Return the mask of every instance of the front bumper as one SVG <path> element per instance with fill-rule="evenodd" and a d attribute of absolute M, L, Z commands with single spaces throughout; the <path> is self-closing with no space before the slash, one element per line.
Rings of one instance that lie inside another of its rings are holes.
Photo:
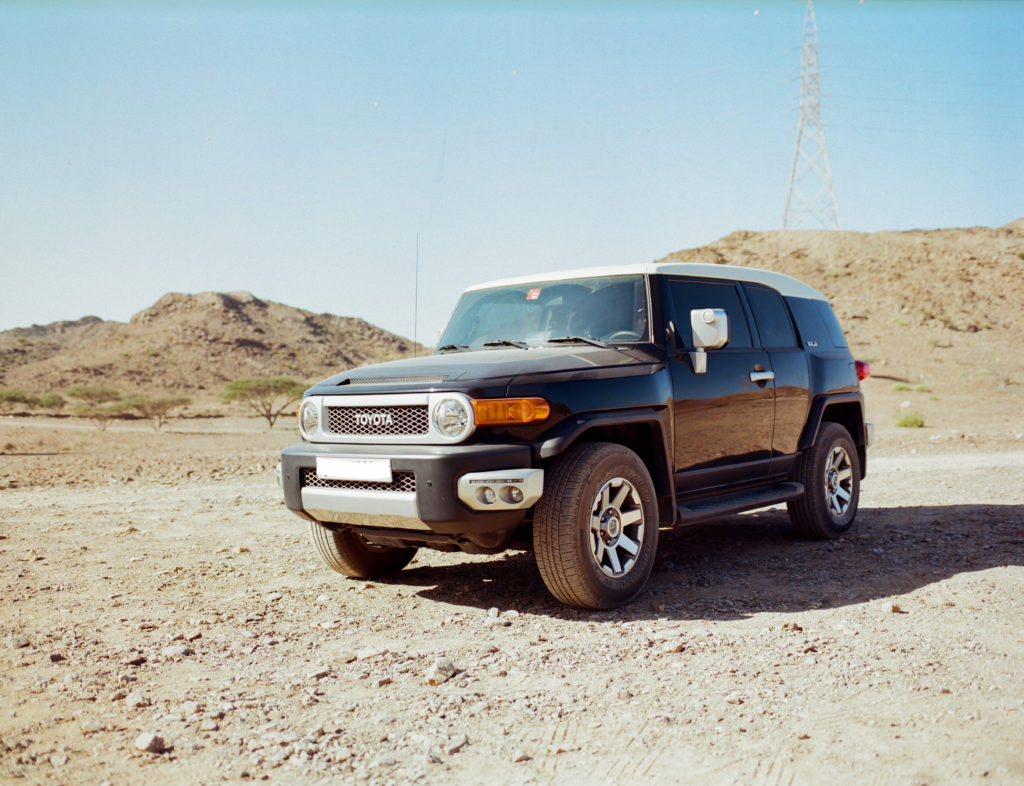
<path fill-rule="evenodd" d="M 459 480 L 468 476 L 477 477 L 490 471 L 530 467 L 531 447 L 523 445 L 376 445 L 332 444 L 301 442 L 286 448 L 281 455 L 281 483 L 287 507 L 298 515 L 324 522 L 366 528 L 402 531 L 408 539 L 414 540 L 417 533 L 431 533 L 465 538 L 480 543 L 493 543 L 508 536 L 523 521 L 531 500 L 528 496 L 522 506 L 496 505 L 494 510 L 473 510 L 459 498 Z M 397 482 L 390 484 L 348 483 L 316 480 L 317 457 L 387 458 Z M 407 473 L 412 473 L 411 486 Z"/>

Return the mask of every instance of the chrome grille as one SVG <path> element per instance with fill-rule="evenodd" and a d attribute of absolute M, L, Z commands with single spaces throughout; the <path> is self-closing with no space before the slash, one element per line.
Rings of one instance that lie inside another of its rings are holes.
<path fill-rule="evenodd" d="M 330 489 L 337 489 L 391 493 L 415 493 L 416 489 L 415 473 L 410 471 L 393 472 L 393 479 L 391 483 L 379 482 L 339 480 L 319 478 L 314 469 L 307 468 L 302 470 L 302 487 L 310 487 Z"/>
<path fill-rule="evenodd" d="M 326 431 L 333 434 L 378 436 L 423 435 L 429 433 L 428 410 L 426 404 L 405 406 L 332 407 L 327 407 Z M 376 416 L 389 416 L 391 420 L 391 424 L 376 424 L 371 421 Z M 357 422 L 363 416 L 364 423 Z"/>
<path fill-rule="evenodd" d="M 381 377 L 359 378 L 353 378 L 348 380 L 348 384 L 353 385 L 375 385 L 398 384 L 438 384 L 447 379 L 447 375 L 434 375 L 430 376 Z"/>

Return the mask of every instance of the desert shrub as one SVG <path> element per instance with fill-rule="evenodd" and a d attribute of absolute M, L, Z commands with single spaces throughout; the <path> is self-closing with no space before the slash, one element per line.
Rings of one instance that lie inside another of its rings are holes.
<path fill-rule="evenodd" d="M 64 407 L 66 403 L 65 399 L 57 393 L 50 392 L 52 393 L 45 393 L 38 397 L 38 406 L 47 409 L 60 409 Z"/>
<path fill-rule="evenodd" d="M 925 424 L 924 416 L 920 413 L 912 410 L 907 410 L 899 414 L 896 419 L 895 424 L 897 427 L 908 428 L 922 428 Z"/>
<path fill-rule="evenodd" d="M 931 388 L 925 384 L 920 384 L 914 387 L 915 392 L 927 393 L 931 392 Z"/>
<path fill-rule="evenodd" d="M 896 391 L 908 391 L 911 389 L 909 385 L 905 383 L 896 383 L 891 386 L 891 390 Z"/>
<path fill-rule="evenodd" d="M 133 395 L 120 402 L 121 409 L 133 409 L 145 418 L 150 420 L 154 431 L 159 431 L 170 417 L 173 410 L 191 404 L 191 399 L 181 396 L 153 398 L 142 395 Z"/>
<path fill-rule="evenodd" d="M 286 411 L 290 405 L 301 397 L 305 389 L 305 384 L 291 378 L 281 377 L 272 378 L 255 378 L 236 380 L 226 384 L 219 397 L 223 403 L 240 402 L 268 421 L 268 428 L 273 427 L 278 417 Z"/>
<path fill-rule="evenodd" d="M 38 397 L 32 394 L 27 393 L 19 389 L 9 388 L 0 389 L 0 405 L 15 405 L 20 404 L 31 408 L 36 406 L 39 401 Z"/>
<path fill-rule="evenodd" d="M 63 397 L 56 393 L 48 393 L 40 395 L 31 394 L 18 389 L 6 388 L 0 390 L 0 406 L 20 404 L 29 408 L 61 409 L 66 403 Z"/>

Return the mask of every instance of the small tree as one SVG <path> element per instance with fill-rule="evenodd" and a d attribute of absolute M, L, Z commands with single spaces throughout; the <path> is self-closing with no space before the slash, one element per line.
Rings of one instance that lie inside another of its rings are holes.
<path fill-rule="evenodd" d="M 287 410 L 290 404 L 301 398 L 306 385 L 294 379 L 283 377 L 257 378 L 236 380 L 226 384 L 220 395 L 220 400 L 226 403 L 241 401 L 260 416 L 267 420 L 269 428 L 273 428 L 277 418 Z"/>
<path fill-rule="evenodd" d="M 184 397 L 168 397 L 152 398 L 142 395 L 136 395 L 125 398 L 121 404 L 123 408 L 134 410 L 144 417 L 150 419 L 154 431 L 159 431 L 170 417 L 173 410 L 191 404 L 191 399 Z"/>
<path fill-rule="evenodd" d="M 93 421 L 100 431 L 105 431 L 111 419 L 115 417 L 123 411 L 123 405 L 119 402 L 97 405 L 82 402 L 75 407 L 74 414 L 78 417 L 87 418 Z"/>
<path fill-rule="evenodd" d="M 67 393 L 70 397 L 75 398 L 89 405 L 98 406 L 119 399 L 120 395 L 116 389 L 106 386 L 77 386 L 68 390 Z"/>

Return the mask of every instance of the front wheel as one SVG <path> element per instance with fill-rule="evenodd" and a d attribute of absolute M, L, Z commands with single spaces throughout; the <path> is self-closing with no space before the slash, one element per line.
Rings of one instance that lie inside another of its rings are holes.
<path fill-rule="evenodd" d="M 349 577 L 367 579 L 397 573 L 409 563 L 416 553 L 417 549 L 411 547 L 407 548 L 376 546 L 369 543 L 357 534 L 349 530 L 340 531 L 331 529 L 315 521 L 309 521 L 309 528 L 311 539 L 320 557 L 328 567 Z"/>
<path fill-rule="evenodd" d="M 815 539 L 830 539 L 839 537 L 851 528 L 858 508 L 859 496 L 860 466 L 858 453 L 848 431 L 840 424 L 828 422 L 822 424 L 814 445 L 800 458 L 793 478 L 804 485 L 805 493 L 786 505 L 795 530 L 802 536 Z"/>
<path fill-rule="evenodd" d="M 584 443 L 568 450 L 546 473 L 545 492 L 535 510 L 533 534 L 537 564 L 546 586 L 555 597 L 568 604 L 590 609 L 607 609 L 622 605 L 635 597 L 644 587 L 652 570 L 658 539 L 658 511 L 654 487 L 646 466 L 632 450 L 614 443 Z"/>

